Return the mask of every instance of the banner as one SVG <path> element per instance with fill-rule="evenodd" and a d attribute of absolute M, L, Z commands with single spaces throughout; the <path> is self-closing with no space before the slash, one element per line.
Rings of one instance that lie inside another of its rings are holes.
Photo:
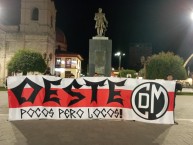
<path fill-rule="evenodd" d="M 175 81 L 155 80 L 147 80 L 127 78 L 99 77 L 87 77 L 75 79 L 71 78 L 62 78 L 51 76 L 42 76 L 37 75 L 33 76 L 23 76 L 9 77 L 7 82 L 8 82 L 9 113 L 9 120 L 20 120 L 43 119 L 106 119 L 129 120 L 133 120 L 151 123 L 172 124 L 174 123 L 173 113 L 174 109 Z"/>

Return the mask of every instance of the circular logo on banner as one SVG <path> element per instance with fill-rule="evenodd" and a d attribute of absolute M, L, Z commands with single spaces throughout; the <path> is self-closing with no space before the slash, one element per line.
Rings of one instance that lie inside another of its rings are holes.
<path fill-rule="evenodd" d="M 168 93 L 167 92 L 165 88 L 161 85 L 157 83 L 153 82 L 146 82 L 148 83 L 144 83 L 136 87 L 133 92 L 131 98 L 131 102 L 132 108 L 137 115 L 142 118 L 148 120 L 155 120 L 163 116 L 166 112 L 168 107 L 169 101 Z"/>

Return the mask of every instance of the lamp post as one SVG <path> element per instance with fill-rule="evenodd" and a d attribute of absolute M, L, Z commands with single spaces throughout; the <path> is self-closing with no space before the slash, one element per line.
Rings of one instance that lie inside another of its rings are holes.
<path fill-rule="evenodd" d="M 188 58 L 183 65 L 185 68 L 186 66 L 193 57 L 193 52 Z M 191 12 L 190 14 L 190 18 L 193 22 L 193 12 Z"/>
<path fill-rule="evenodd" d="M 183 65 L 185 68 L 186 66 L 193 57 L 193 52 L 188 58 Z M 190 14 L 190 18 L 193 22 L 193 10 Z M 193 75 L 191 76 L 192 78 L 192 87 L 193 85 Z M 190 72 L 189 67 L 188 69 L 188 75 Z"/>
<path fill-rule="evenodd" d="M 119 57 L 119 72 L 121 68 L 121 60 L 122 56 L 125 56 L 125 53 L 123 53 L 119 51 L 120 52 L 114 53 L 116 54 L 114 55 Z"/>

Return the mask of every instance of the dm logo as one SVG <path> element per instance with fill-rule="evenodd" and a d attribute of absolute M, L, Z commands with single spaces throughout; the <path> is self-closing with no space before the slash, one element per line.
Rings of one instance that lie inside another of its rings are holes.
<path fill-rule="evenodd" d="M 149 120 L 155 120 L 161 117 L 166 113 L 168 106 L 169 101 L 168 94 L 165 88 L 161 85 L 157 83 L 153 82 L 148 82 L 140 85 L 135 88 L 132 94 L 131 100 L 131 104 L 134 111 L 138 116 L 144 119 Z"/>

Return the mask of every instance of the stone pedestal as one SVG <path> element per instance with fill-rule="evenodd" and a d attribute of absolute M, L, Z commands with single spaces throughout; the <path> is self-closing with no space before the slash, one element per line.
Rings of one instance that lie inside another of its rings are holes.
<path fill-rule="evenodd" d="M 111 66 L 112 48 L 112 40 L 109 40 L 108 37 L 93 37 L 93 39 L 90 39 L 89 42 L 89 76 L 93 76 L 95 73 L 95 72 L 101 75 L 103 75 L 109 77 L 111 73 Z"/>

